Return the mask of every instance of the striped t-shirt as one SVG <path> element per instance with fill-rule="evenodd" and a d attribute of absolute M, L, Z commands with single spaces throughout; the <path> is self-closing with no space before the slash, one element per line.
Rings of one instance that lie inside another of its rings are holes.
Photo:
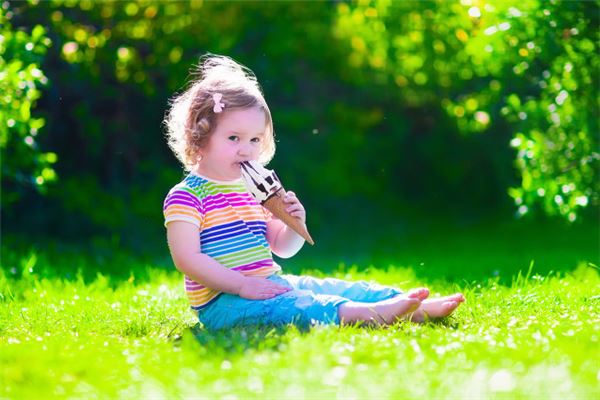
<path fill-rule="evenodd" d="M 198 227 L 199 233 L 200 252 L 210 256 L 224 266 L 248 276 L 269 276 L 282 269 L 273 260 L 271 250 L 266 238 L 266 222 L 271 218 L 271 214 L 255 200 L 247 190 L 242 179 L 227 182 L 217 181 L 191 174 L 171 189 L 165 200 L 163 210 L 166 225 L 173 221 L 186 221 Z M 222 292 L 206 287 L 185 275 L 185 284 L 186 292 L 192 308 L 198 310 L 206 306 Z"/>

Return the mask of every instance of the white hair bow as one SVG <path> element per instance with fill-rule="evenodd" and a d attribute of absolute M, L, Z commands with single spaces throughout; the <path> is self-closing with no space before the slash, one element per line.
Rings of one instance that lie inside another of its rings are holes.
<path fill-rule="evenodd" d="M 222 96 L 222 94 L 220 93 L 217 93 L 213 94 L 214 105 L 213 110 L 215 113 L 219 113 L 223 111 L 223 109 L 225 106 L 225 104 L 221 102 Z"/>

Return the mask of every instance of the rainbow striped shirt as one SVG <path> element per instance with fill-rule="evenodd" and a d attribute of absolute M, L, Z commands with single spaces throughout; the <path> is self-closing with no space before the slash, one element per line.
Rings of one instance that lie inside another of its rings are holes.
<path fill-rule="evenodd" d="M 247 190 L 242 179 L 228 182 L 216 181 L 190 173 L 182 182 L 172 188 L 165 199 L 163 210 L 166 225 L 173 221 L 184 221 L 198 226 L 199 232 L 200 252 L 210 256 L 224 266 L 250 276 L 269 276 L 282 269 L 273 260 L 271 250 L 266 238 L 266 222 L 271 218 L 271 214 L 255 200 Z M 185 276 L 185 287 L 192 309 L 199 310 L 214 301 L 221 292 L 207 287 Z"/>

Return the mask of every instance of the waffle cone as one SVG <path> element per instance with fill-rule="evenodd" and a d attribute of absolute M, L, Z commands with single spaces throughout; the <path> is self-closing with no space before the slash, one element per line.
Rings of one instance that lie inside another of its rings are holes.
<path fill-rule="evenodd" d="M 305 239 L 309 244 L 314 245 L 314 242 L 307 230 L 306 226 L 297 218 L 289 214 L 286 210 L 288 205 L 284 202 L 283 198 L 286 194 L 285 190 L 281 189 L 279 191 L 262 203 L 262 205 L 272 213 L 276 217 Z"/>

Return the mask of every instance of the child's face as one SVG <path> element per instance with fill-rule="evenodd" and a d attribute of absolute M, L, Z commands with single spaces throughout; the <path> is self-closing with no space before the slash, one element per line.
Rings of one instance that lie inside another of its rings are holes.
<path fill-rule="evenodd" d="M 267 128 L 265 113 L 258 107 L 238 110 L 225 111 L 217 118 L 217 125 L 207 144 L 202 150 L 202 159 L 199 163 L 199 173 L 208 177 L 217 180 L 233 180 L 241 177 L 241 162 L 258 159 Z"/>

